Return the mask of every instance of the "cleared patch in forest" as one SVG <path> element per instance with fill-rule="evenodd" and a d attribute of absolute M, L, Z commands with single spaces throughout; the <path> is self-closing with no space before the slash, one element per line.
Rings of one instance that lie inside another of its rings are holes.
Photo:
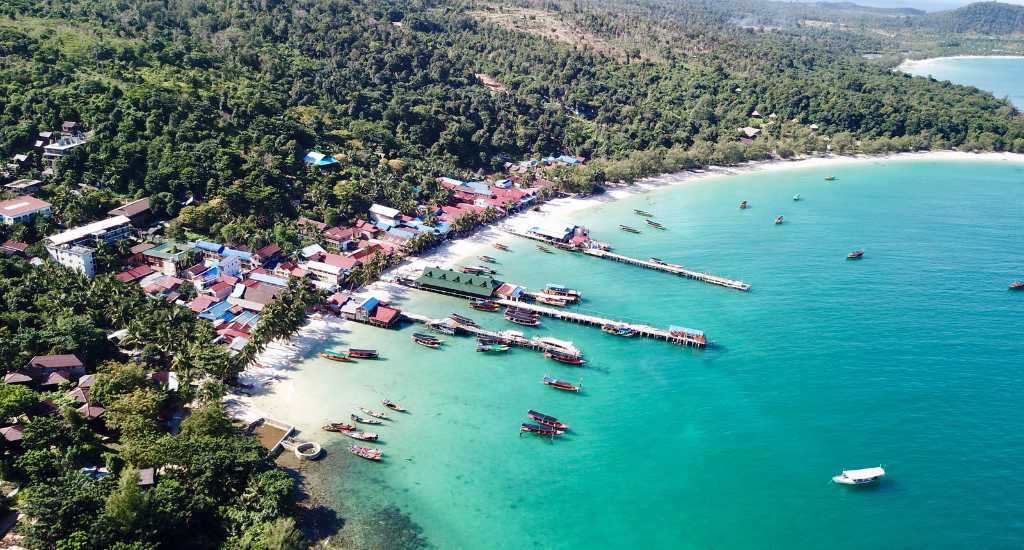
<path fill-rule="evenodd" d="M 481 21 L 492 24 L 511 31 L 526 33 L 589 50 L 620 60 L 626 59 L 626 51 L 601 37 L 576 27 L 570 22 L 561 19 L 557 13 L 543 10 L 510 6 L 489 5 L 482 9 L 469 12 L 471 16 Z"/>

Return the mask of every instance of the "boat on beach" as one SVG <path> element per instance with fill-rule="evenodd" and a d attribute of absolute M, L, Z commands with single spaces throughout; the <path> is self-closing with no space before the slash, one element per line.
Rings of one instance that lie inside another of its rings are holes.
<path fill-rule="evenodd" d="M 354 414 L 350 414 L 350 419 L 357 423 L 361 423 L 371 425 L 382 425 L 383 421 L 378 419 L 370 418 L 365 418 L 360 416 L 353 413 Z"/>
<path fill-rule="evenodd" d="M 561 363 L 576 366 L 583 366 L 586 362 L 581 356 L 559 351 L 553 349 L 549 349 L 544 352 L 545 357 Z"/>
<path fill-rule="evenodd" d="M 469 307 L 473 309 L 481 311 L 493 312 L 500 311 L 501 305 L 491 300 L 481 299 L 474 299 L 469 302 Z"/>
<path fill-rule="evenodd" d="M 480 260 L 489 263 L 495 263 L 498 261 L 494 258 L 489 256 L 483 255 L 481 255 L 477 257 Z"/>
<path fill-rule="evenodd" d="M 619 228 L 622 231 L 634 234 L 639 234 L 642 232 L 641 231 L 637 229 L 630 226 L 624 225 L 620 225 Z"/>
<path fill-rule="evenodd" d="M 1015 281 L 1010 283 L 1009 288 L 1011 290 L 1024 290 L 1024 281 Z"/>
<path fill-rule="evenodd" d="M 528 412 L 528 417 L 536 422 L 545 426 L 562 430 L 569 430 L 569 425 L 561 422 L 556 418 L 531 409 Z"/>
<path fill-rule="evenodd" d="M 321 428 L 325 431 L 339 433 L 337 432 L 342 432 L 354 430 L 358 429 L 355 425 L 351 424 L 343 423 L 332 423 L 325 425 Z"/>
<path fill-rule="evenodd" d="M 486 342 L 488 343 L 479 342 L 476 347 L 476 352 L 493 353 L 497 353 L 506 352 L 511 348 L 507 345 L 495 342 Z"/>
<path fill-rule="evenodd" d="M 375 359 L 379 358 L 379 353 L 375 350 L 369 349 L 365 349 L 349 348 L 348 352 L 348 356 L 352 358 L 371 359 Z"/>
<path fill-rule="evenodd" d="M 582 381 L 576 385 L 569 383 L 569 382 L 553 378 L 549 376 L 545 376 L 542 380 L 544 384 L 560 390 L 566 391 L 579 392 L 581 389 Z"/>
<path fill-rule="evenodd" d="M 638 209 L 634 209 L 634 213 L 641 216 L 647 217 L 651 217 L 655 216 L 651 213 L 643 210 Z"/>
<path fill-rule="evenodd" d="M 553 253 L 553 251 L 543 245 L 536 245 L 537 249 L 545 253 Z"/>
<path fill-rule="evenodd" d="M 431 335 L 420 333 L 414 333 L 412 336 L 412 341 L 417 344 L 436 349 L 440 347 L 442 343 L 441 340 Z"/>
<path fill-rule="evenodd" d="M 652 220 L 644 220 L 647 225 L 657 229 L 665 229 L 665 227 L 660 223 L 656 222 Z"/>
<path fill-rule="evenodd" d="M 369 409 L 365 407 L 359 407 L 361 411 L 370 416 L 380 419 L 389 419 L 389 416 L 385 412 L 373 410 Z"/>
<path fill-rule="evenodd" d="M 509 247 L 506 245 L 502 243 L 493 243 L 494 248 L 495 248 L 502 251 L 509 251 Z"/>
<path fill-rule="evenodd" d="M 864 251 L 863 249 L 859 249 L 848 253 L 847 258 L 848 259 L 859 259 L 864 255 Z"/>
<path fill-rule="evenodd" d="M 881 466 L 877 467 L 853 470 L 843 470 L 841 474 L 835 476 L 831 479 L 835 483 L 849 485 L 862 485 L 872 483 L 885 475 L 885 470 Z"/>
<path fill-rule="evenodd" d="M 747 209 L 748 205 L 748 201 L 744 200 L 739 203 L 739 208 L 742 209 Z"/>
<path fill-rule="evenodd" d="M 385 398 L 382 402 L 383 406 L 395 411 L 400 412 L 407 412 L 406 408 L 399 404 Z"/>
<path fill-rule="evenodd" d="M 478 327 L 479 325 L 475 321 L 470 318 L 460 315 L 456 313 L 453 313 L 449 316 L 452 320 L 461 325 L 473 327 Z"/>
<path fill-rule="evenodd" d="M 564 434 L 564 430 L 543 426 L 536 424 L 523 422 L 525 423 L 521 423 L 520 435 L 525 432 L 543 436 L 547 436 L 551 437 Z"/>
<path fill-rule="evenodd" d="M 784 220 L 784 216 L 780 215 L 775 218 L 774 223 L 776 225 L 782 224 Z"/>
<path fill-rule="evenodd" d="M 351 453 L 366 459 L 376 461 L 380 461 L 384 452 L 380 449 L 376 449 L 357 445 L 352 445 L 347 448 Z"/>
<path fill-rule="evenodd" d="M 370 432 L 365 432 L 357 430 L 344 430 L 339 432 L 349 437 L 355 439 L 363 441 L 377 441 L 379 438 L 379 434 L 374 433 Z"/>
<path fill-rule="evenodd" d="M 617 336 L 628 337 L 634 337 L 637 335 L 637 331 L 629 327 L 609 324 L 605 324 L 600 328 L 603 332 Z"/>
<path fill-rule="evenodd" d="M 320 357 L 326 359 L 337 362 L 354 362 L 354 360 L 345 353 L 331 350 L 327 350 L 319 354 Z"/>

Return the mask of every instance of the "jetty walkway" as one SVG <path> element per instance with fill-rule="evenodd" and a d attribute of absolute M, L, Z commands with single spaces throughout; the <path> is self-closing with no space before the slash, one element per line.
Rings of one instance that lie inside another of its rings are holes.
<path fill-rule="evenodd" d="M 424 315 L 403 311 L 402 316 L 411 321 L 427 325 L 433 323 L 443 323 L 472 335 L 491 339 L 504 344 L 542 352 L 551 350 L 564 353 L 573 351 L 566 348 L 546 343 L 537 339 L 529 339 L 507 331 L 494 331 L 471 325 L 461 323 L 449 317 L 435 319 Z M 577 349 L 577 355 L 583 355 Z"/>
<path fill-rule="evenodd" d="M 600 258 L 608 259 L 640 267 L 673 274 L 711 284 L 743 291 L 747 291 L 751 288 L 750 284 L 707 273 L 699 272 L 687 269 L 680 265 L 638 259 L 611 252 L 606 250 L 585 248 L 581 250 L 584 254 Z"/>
<path fill-rule="evenodd" d="M 639 336 L 651 339 L 660 340 L 688 347 L 703 348 L 707 345 L 706 337 L 698 331 L 674 331 L 659 328 L 644 324 L 627 323 L 610 319 L 580 313 L 541 306 L 514 300 L 502 299 L 497 299 L 496 302 L 505 306 L 536 312 L 541 315 L 584 325 L 602 327 L 606 325 L 631 328 Z"/>

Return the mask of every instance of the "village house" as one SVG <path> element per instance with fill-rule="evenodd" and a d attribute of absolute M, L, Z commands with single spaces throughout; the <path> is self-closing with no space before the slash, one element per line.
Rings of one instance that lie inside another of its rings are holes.
<path fill-rule="evenodd" d="M 332 227 L 323 232 L 323 241 L 341 251 L 348 251 L 356 248 L 356 242 L 361 237 L 361 233 L 356 227 Z"/>
<path fill-rule="evenodd" d="M 131 283 L 142 279 L 155 273 L 154 269 L 148 265 L 144 264 L 132 268 L 116 275 L 116 279 L 124 283 Z"/>
<path fill-rule="evenodd" d="M 37 216 L 49 217 L 51 214 L 51 204 L 31 196 L 25 195 L 0 202 L 0 221 L 5 224 L 10 225 L 17 223 L 27 223 Z"/>
<path fill-rule="evenodd" d="M 345 269 L 341 266 L 337 266 L 318 261 L 308 261 L 305 267 L 306 272 L 316 281 L 331 288 L 337 287 L 344 280 L 346 273 Z"/>
<path fill-rule="evenodd" d="M 18 255 L 24 255 L 29 247 L 27 243 L 12 240 L 8 240 L 0 243 L 0 254 L 11 256 Z"/>
<path fill-rule="evenodd" d="M 169 241 L 143 251 L 142 255 L 146 264 L 164 275 L 177 276 L 185 269 L 192 264 L 196 255 L 194 246 L 190 243 L 181 243 Z"/>
<path fill-rule="evenodd" d="M 261 248 L 252 254 L 253 261 L 257 264 L 267 266 L 269 263 L 278 259 L 282 251 L 280 246 L 275 243 L 271 243 Z"/>
<path fill-rule="evenodd" d="M 39 191 L 39 190 L 43 181 L 34 179 L 20 179 L 7 184 L 3 187 L 13 193 L 32 195 Z"/>
<path fill-rule="evenodd" d="M 34 356 L 27 364 L 25 371 L 30 374 L 35 382 L 44 386 L 54 386 L 77 378 L 85 374 L 84 365 L 76 355 L 70 354 L 58 355 Z"/>
<path fill-rule="evenodd" d="M 152 213 L 150 207 L 150 198 L 142 198 L 113 209 L 107 213 L 111 216 L 123 216 L 128 217 L 134 227 L 146 227 L 152 220 Z"/>
<path fill-rule="evenodd" d="M 369 210 L 371 220 L 379 226 L 384 225 L 389 227 L 393 227 L 400 224 L 401 213 L 399 210 L 378 204 L 373 204 Z"/>
<path fill-rule="evenodd" d="M 132 231 L 129 218 L 122 216 L 116 216 L 65 231 L 49 237 L 45 240 L 46 249 L 53 260 L 72 269 L 76 269 L 90 278 L 95 277 L 95 267 L 93 259 L 94 248 L 98 243 L 103 242 L 111 245 L 129 236 Z"/>

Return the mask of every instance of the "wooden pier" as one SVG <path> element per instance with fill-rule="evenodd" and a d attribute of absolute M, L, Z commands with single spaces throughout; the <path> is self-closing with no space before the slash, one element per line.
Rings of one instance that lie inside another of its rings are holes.
<path fill-rule="evenodd" d="M 424 315 L 403 311 L 402 316 L 411 321 L 426 324 L 445 322 L 456 329 L 474 336 L 489 338 L 504 344 L 542 352 L 552 350 L 567 353 L 567 349 L 552 345 L 503 332 L 487 330 L 477 326 L 462 324 L 449 317 L 438 319 L 434 319 Z"/>
<path fill-rule="evenodd" d="M 601 327 L 607 325 L 630 328 L 642 337 L 670 342 L 675 344 L 689 347 L 702 348 L 706 347 L 707 341 L 702 333 L 686 333 L 675 334 L 671 331 L 643 324 L 628 323 L 566 310 L 561 310 L 513 300 L 497 299 L 496 302 L 506 306 L 532 311 L 541 315 L 579 324 Z"/>
<path fill-rule="evenodd" d="M 752 286 L 739 280 L 733 280 L 708 273 L 699 272 L 687 269 L 680 265 L 642 260 L 603 250 L 586 248 L 581 250 L 584 254 L 600 258 L 608 259 L 636 266 L 677 275 L 691 279 L 741 291 L 748 291 Z"/>

